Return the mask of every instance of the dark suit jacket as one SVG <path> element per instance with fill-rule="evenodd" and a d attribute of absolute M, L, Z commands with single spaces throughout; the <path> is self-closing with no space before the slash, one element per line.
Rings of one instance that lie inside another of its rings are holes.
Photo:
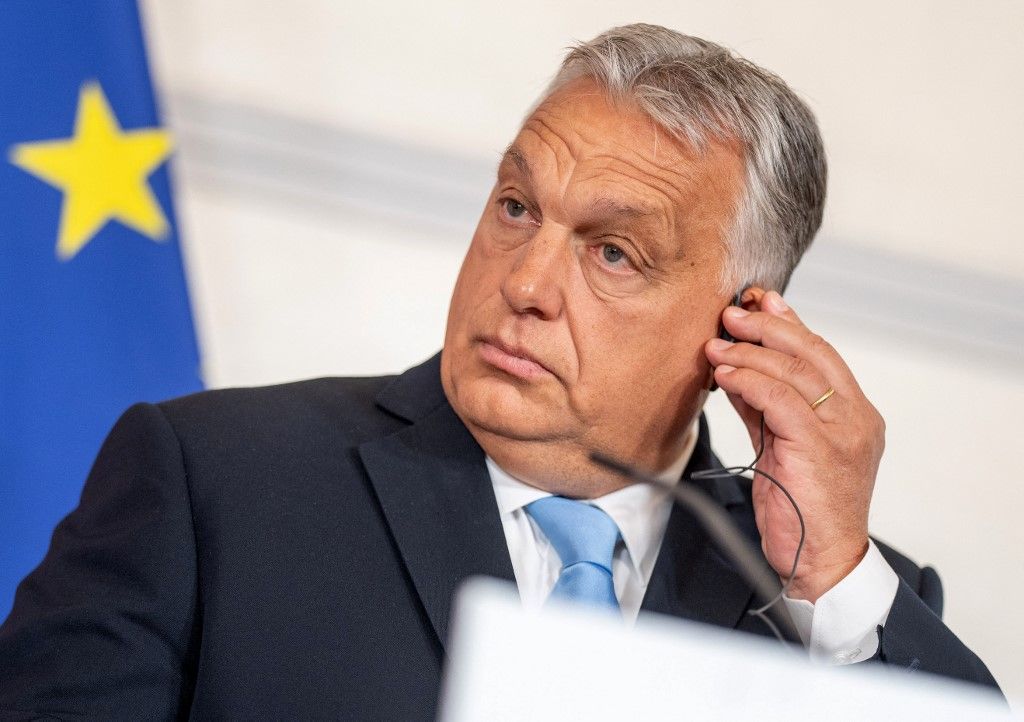
<path fill-rule="evenodd" d="M 9 719 L 31 718 L 40 713 L 68 719 L 255 718 L 431 719 L 435 711 L 453 592 L 466 577 L 480 574 L 513 580 L 513 572 L 482 451 L 444 398 L 439 379 L 439 356 L 397 377 L 314 380 L 274 387 L 206 392 L 156 405 L 136 404 L 120 419 L 102 447 L 77 509 L 57 526 L 47 558 L 19 586 L 12 614 L 0 629 L 0 708 Z M 753 593 L 684 511 L 674 510 L 642 608 L 760 634 L 768 633 L 748 611 Z M 940 622 L 941 588 L 935 573 L 880 545 L 902 581 L 881 640 L 879 659 L 894 666 L 927 671 L 995 686 L 985 666 Z M 752 539 L 757 539 L 748 482 L 737 477 L 704 484 Z M 688 471 L 718 467 L 704 423 Z"/>

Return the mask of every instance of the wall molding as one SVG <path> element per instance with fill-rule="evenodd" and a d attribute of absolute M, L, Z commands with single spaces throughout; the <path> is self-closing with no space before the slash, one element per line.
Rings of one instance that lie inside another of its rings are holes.
<path fill-rule="evenodd" d="M 497 158 L 468 157 L 361 133 L 191 93 L 170 91 L 167 95 L 169 123 L 178 139 L 178 170 L 184 182 L 199 188 L 245 194 L 293 207 L 296 212 L 363 213 L 396 224 L 424 225 L 454 239 L 469 239 L 491 185 Z M 787 293 L 798 306 L 816 314 L 827 313 L 878 337 L 885 343 L 918 343 L 930 349 L 943 346 L 953 358 L 969 358 L 970 362 L 1024 367 L 1024 282 L 856 244 L 836 238 L 819 238 L 802 262 Z"/>

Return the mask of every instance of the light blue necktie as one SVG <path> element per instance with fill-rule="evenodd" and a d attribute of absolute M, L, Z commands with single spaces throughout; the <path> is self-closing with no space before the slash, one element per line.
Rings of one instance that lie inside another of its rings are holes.
<path fill-rule="evenodd" d="M 525 508 L 547 537 L 561 560 L 562 570 L 549 598 L 570 599 L 605 608 L 620 609 L 615 595 L 612 572 L 612 561 L 615 547 L 621 535 L 616 523 L 601 509 L 585 503 L 558 496 L 549 496 L 530 503 Z"/>

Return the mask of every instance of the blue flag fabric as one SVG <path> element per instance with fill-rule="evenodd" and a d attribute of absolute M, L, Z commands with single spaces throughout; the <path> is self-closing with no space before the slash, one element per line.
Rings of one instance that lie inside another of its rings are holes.
<path fill-rule="evenodd" d="M 9 613 L 17 582 L 43 558 L 55 523 L 76 505 L 85 476 L 105 434 L 122 410 L 135 401 L 161 399 L 201 389 L 199 359 L 172 209 L 166 162 L 174 144 L 160 125 L 148 70 L 138 11 L 134 0 L 87 2 L 51 0 L 4 0 L 0 5 L 0 581 L 0 620 Z"/>

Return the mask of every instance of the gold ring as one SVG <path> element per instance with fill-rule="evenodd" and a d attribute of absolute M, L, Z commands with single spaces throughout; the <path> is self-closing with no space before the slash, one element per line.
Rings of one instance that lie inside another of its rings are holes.
<path fill-rule="evenodd" d="M 826 401 L 835 393 L 835 389 L 830 386 L 827 391 L 822 394 L 819 398 L 810 405 L 811 410 L 815 410 Z"/>

